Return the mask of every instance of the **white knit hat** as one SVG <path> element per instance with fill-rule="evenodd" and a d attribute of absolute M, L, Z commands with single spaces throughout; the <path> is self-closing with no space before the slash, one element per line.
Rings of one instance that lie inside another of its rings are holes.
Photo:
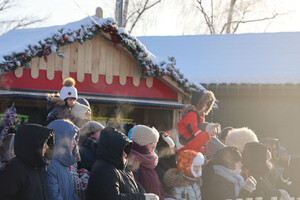
<path fill-rule="evenodd" d="M 132 133 L 131 140 L 141 146 L 144 146 L 151 143 L 156 142 L 158 141 L 159 137 L 159 133 L 154 127 L 150 128 L 144 125 L 138 125 L 134 127 Z"/>
<path fill-rule="evenodd" d="M 60 91 L 60 98 L 61 100 L 65 100 L 67 98 L 73 98 L 77 99 L 78 98 L 77 89 L 75 88 L 75 84 L 76 84 L 74 79 L 71 77 L 67 77 L 67 78 L 63 80 L 63 86 L 61 90 Z"/>

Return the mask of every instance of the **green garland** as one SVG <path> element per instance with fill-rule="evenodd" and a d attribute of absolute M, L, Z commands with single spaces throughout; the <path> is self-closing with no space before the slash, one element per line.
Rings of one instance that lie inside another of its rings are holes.
<path fill-rule="evenodd" d="M 14 53 L 4 56 L 5 62 L 0 63 L 0 75 L 3 76 L 9 72 L 15 70 L 19 67 L 29 67 L 28 63 L 35 57 L 43 57 L 47 62 L 47 56 L 53 52 L 57 52 L 58 56 L 65 57 L 59 50 L 60 47 L 77 41 L 78 42 L 83 43 L 88 39 L 90 40 L 102 31 L 110 34 L 112 41 L 115 45 L 120 44 L 130 52 L 133 56 L 139 62 L 142 69 L 142 77 L 161 77 L 165 75 L 170 76 L 172 80 L 177 82 L 178 86 L 183 89 L 185 93 L 190 94 L 201 89 L 193 83 L 190 83 L 179 70 L 175 68 L 176 62 L 175 58 L 173 57 L 168 58 L 168 62 L 155 63 L 151 57 L 154 57 L 139 40 L 129 34 L 122 28 L 118 28 L 115 21 L 111 18 L 101 19 L 97 19 L 96 16 L 90 25 L 82 25 L 78 30 L 74 31 L 63 29 L 59 30 L 53 36 L 38 42 L 38 44 L 30 45 L 22 52 Z"/>

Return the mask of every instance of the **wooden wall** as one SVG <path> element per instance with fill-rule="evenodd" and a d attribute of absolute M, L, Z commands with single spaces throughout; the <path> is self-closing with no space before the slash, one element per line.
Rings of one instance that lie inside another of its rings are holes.
<path fill-rule="evenodd" d="M 84 73 L 91 74 L 92 83 L 97 83 L 99 80 L 99 75 L 105 75 L 105 80 L 107 84 L 112 84 L 113 76 L 119 76 L 119 82 L 122 86 L 126 84 L 126 77 L 133 77 L 133 83 L 135 86 L 139 86 L 141 75 L 141 69 L 138 63 L 129 52 L 125 50 L 118 45 L 116 46 L 101 33 L 91 40 L 88 40 L 81 44 L 77 42 L 61 47 L 60 51 L 64 54 L 65 58 L 60 57 L 55 53 L 50 54 L 47 58 L 46 62 L 44 58 L 34 58 L 29 64 L 31 68 L 31 77 L 35 79 L 39 77 L 39 70 L 47 70 L 47 78 L 51 81 L 54 77 L 54 71 L 62 71 L 62 79 L 63 79 L 69 76 L 70 72 L 77 72 L 77 81 L 82 82 L 84 81 Z M 151 88 L 153 84 L 153 77 L 146 77 L 146 83 L 147 87 Z M 15 72 L 16 77 L 22 77 L 23 73 L 23 68 L 18 68 Z"/>
<path fill-rule="evenodd" d="M 251 129 L 261 138 L 269 137 L 278 138 L 281 144 L 294 154 L 300 155 L 300 89 L 300 85 L 243 85 L 223 86 L 211 85 L 205 87 L 214 92 L 219 102 L 218 103 L 219 108 L 215 110 L 212 116 L 207 116 L 207 121 L 219 122 L 223 127 L 230 126 L 238 128 L 243 127 L 247 127 Z"/>

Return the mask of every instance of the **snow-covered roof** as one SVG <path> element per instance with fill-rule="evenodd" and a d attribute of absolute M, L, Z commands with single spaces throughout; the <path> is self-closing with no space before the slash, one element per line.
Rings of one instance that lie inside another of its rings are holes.
<path fill-rule="evenodd" d="M 170 59 L 162 59 L 156 56 L 147 50 L 146 46 L 140 42 L 137 38 L 127 33 L 125 29 L 117 27 L 116 23 L 112 18 L 98 19 L 95 15 L 91 18 L 88 17 L 82 20 L 64 25 L 32 29 L 22 29 L 12 31 L 0 37 L 0 75 L 4 75 L 9 72 L 19 67 L 31 67 L 27 64 L 35 57 L 46 57 L 53 52 L 57 52 L 58 55 L 64 57 L 59 50 L 59 47 L 78 41 L 82 43 L 88 39 L 91 39 L 101 31 L 111 34 L 112 41 L 115 45 L 120 44 L 129 51 L 140 64 L 142 72 L 142 76 L 150 76 L 161 77 L 165 75 L 169 76 L 174 81 L 178 82 L 178 87 L 182 88 L 184 92 L 189 93 L 202 89 L 204 89 L 200 84 L 191 82 L 177 69 L 176 70 L 174 60 Z"/>
<path fill-rule="evenodd" d="M 248 84 L 300 84 L 300 32 L 286 32 L 284 33 L 271 33 L 249 34 L 217 35 L 174 36 L 165 36 L 137 37 L 147 48 L 158 56 L 163 58 L 169 56 L 174 56 L 176 60 L 177 65 L 182 73 L 190 80 L 200 83 L 212 84 L 228 84 L 232 83 L 239 84 L 243 83 Z"/>

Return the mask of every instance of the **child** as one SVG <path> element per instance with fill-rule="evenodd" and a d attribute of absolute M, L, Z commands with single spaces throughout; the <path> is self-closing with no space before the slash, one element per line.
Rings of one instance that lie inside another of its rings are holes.
<path fill-rule="evenodd" d="M 83 124 L 90 120 L 90 109 L 88 106 L 81 104 L 77 102 L 78 97 L 77 90 L 75 87 L 75 80 L 71 77 L 67 77 L 69 78 L 64 79 L 62 89 L 61 89 L 59 94 L 52 94 L 48 95 L 47 108 L 47 109 L 49 113 L 46 120 L 46 125 L 47 125 L 51 122 L 57 119 L 70 119 L 74 124 L 80 128 Z"/>
<path fill-rule="evenodd" d="M 201 190 L 200 192 L 202 169 L 201 167 L 204 163 L 204 156 L 199 152 L 191 150 L 186 150 L 181 152 L 178 156 L 177 168 L 169 169 L 165 174 L 164 178 L 164 182 L 170 187 L 172 187 L 171 192 L 177 199 L 196 200 L 201 200 Z"/>
<path fill-rule="evenodd" d="M 215 98 L 214 94 L 210 91 L 199 91 L 201 92 L 196 92 L 192 95 L 191 104 L 185 107 L 182 112 L 182 119 L 178 123 L 179 143 L 184 146 L 178 149 L 178 153 L 184 150 L 190 149 L 205 154 L 205 150 L 203 146 L 205 145 L 210 138 L 210 136 L 214 136 L 218 134 L 220 128 L 220 124 L 209 123 L 205 123 L 205 117 L 211 110 L 215 102 Z"/>
<path fill-rule="evenodd" d="M 143 187 L 147 193 L 153 193 L 159 196 L 160 199 L 163 200 L 168 196 L 164 191 L 155 169 L 158 163 L 158 156 L 154 152 L 157 143 L 159 138 L 159 132 L 154 128 L 150 128 L 144 125 L 136 125 L 133 129 L 131 138 L 133 142 L 132 148 L 127 162 L 135 163 L 139 163 L 138 169 L 133 169 L 134 175 L 136 179 Z"/>

